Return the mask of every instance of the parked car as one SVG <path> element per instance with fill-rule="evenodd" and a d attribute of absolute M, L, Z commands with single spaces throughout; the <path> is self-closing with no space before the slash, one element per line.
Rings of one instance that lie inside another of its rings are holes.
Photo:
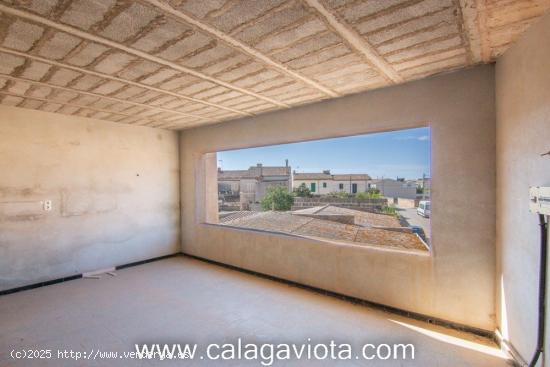
<path fill-rule="evenodd" d="M 431 215 L 431 206 L 430 201 L 420 201 L 419 205 L 417 209 L 417 214 L 426 218 L 429 218 Z"/>

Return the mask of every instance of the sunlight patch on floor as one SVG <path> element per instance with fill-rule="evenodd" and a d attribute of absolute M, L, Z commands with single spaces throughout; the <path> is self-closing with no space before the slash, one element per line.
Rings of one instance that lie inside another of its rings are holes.
<path fill-rule="evenodd" d="M 450 344 L 496 357 L 504 359 L 508 359 L 504 352 L 494 346 L 477 342 L 440 332 L 432 330 L 400 321 L 388 319 L 390 321 L 434 339 Z"/>

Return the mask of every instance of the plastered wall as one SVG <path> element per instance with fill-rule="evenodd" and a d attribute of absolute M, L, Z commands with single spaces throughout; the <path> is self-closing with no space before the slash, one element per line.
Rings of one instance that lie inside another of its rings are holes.
<path fill-rule="evenodd" d="M 550 13 L 535 24 L 497 61 L 496 72 L 497 139 L 497 244 L 498 254 L 497 287 L 499 326 L 504 338 L 510 342 L 523 359 L 529 360 L 535 350 L 537 333 L 538 277 L 539 267 L 539 234 L 538 217 L 528 211 L 529 198 L 528 193 L 529 186 L 550 186 L 550 156 L 541 157 L 541 153 L 550 151 Z M 546 350 L 550 350 L 550 339 L 547 335 Z M 546 365 L 550 364 L 550 358 L 546 356 Z"/>
<path fill-rule="evenodd" d="M 495 330 L 495 137 L 494 70 L 491 64 L 410 83 L 263 115 L 185 131 L 180 134 L 182 204 L 182 249 L 186 253 L 380 303 L 488 330 Z M 363 247 L 337 245 L 289 236 L 226 228 L 202 223 L 216 210 L 215 157 L 203 154 L 220 150 L 299 141 L 422 126 L 432 127 L 432 229 L 433 253 L 428 256 Z"/>
<path fill-rule="evenodd" d="M 9 107 L 0 107 L 0 290 L 12 288 L 173 253 L 179 252 L 179 166 L 177 133 L 137 126 L 129 126 L 96 120 Z M 44 211 L 41 201 L 52 200 L 52 211 Z"/>

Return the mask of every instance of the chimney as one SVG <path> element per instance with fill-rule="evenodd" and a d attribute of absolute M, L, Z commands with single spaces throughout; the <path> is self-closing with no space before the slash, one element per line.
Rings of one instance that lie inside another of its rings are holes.
<path fill-rule="evenodd" d="M 289 163 L 288 159 L 285 159 L 285 167 L 288 167 L 289 165 Z"/>

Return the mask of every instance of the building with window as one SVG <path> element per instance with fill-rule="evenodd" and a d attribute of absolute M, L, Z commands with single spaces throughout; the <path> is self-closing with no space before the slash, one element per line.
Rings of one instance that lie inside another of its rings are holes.
<path fill-rule="evenodd" d="M 331 174 L 329 169 L 319 173 L 293 173 L 292 184 L 292 188 L 297 188 L 304 184 L 310 190 L 312 194 L 321 195 L 337 192 L 344 192 L 352 194 L 360 192 L 364 192 L 368 190 L 368 183 L 371 178 L 368 174 Z"/>
<path fill-rule="evenodd" d="M 286 161 L 286 166 L 264 166 L 260 163 L 245 170 L 223 170 L 218 167 L 218 193 L 221 195 L 238 195 L 240 203 L 249 204 L 259 202 L 265 195 L 269 187 L 282 186 L 291 190 L 291 168 Z"/>
<path fill-rule="evenodd" d="M 373 179 L 367 174 L 331 174 L 330 170 L 326 170 L 320 173 L 293 173 L 292 182 L 292 189 L 300 187 L 303 183 L 314 195 L 324 195 L 336 192 L 344 192 L 350 194 L 354 194 L 360 192 L 365 192 L 371 189 L 379 189 L 382 196 L 393 198 L 403 198 L 412 199 L 416 198 L 416 181 L 395 180 L 387 178 L 383 179 Z"/>

